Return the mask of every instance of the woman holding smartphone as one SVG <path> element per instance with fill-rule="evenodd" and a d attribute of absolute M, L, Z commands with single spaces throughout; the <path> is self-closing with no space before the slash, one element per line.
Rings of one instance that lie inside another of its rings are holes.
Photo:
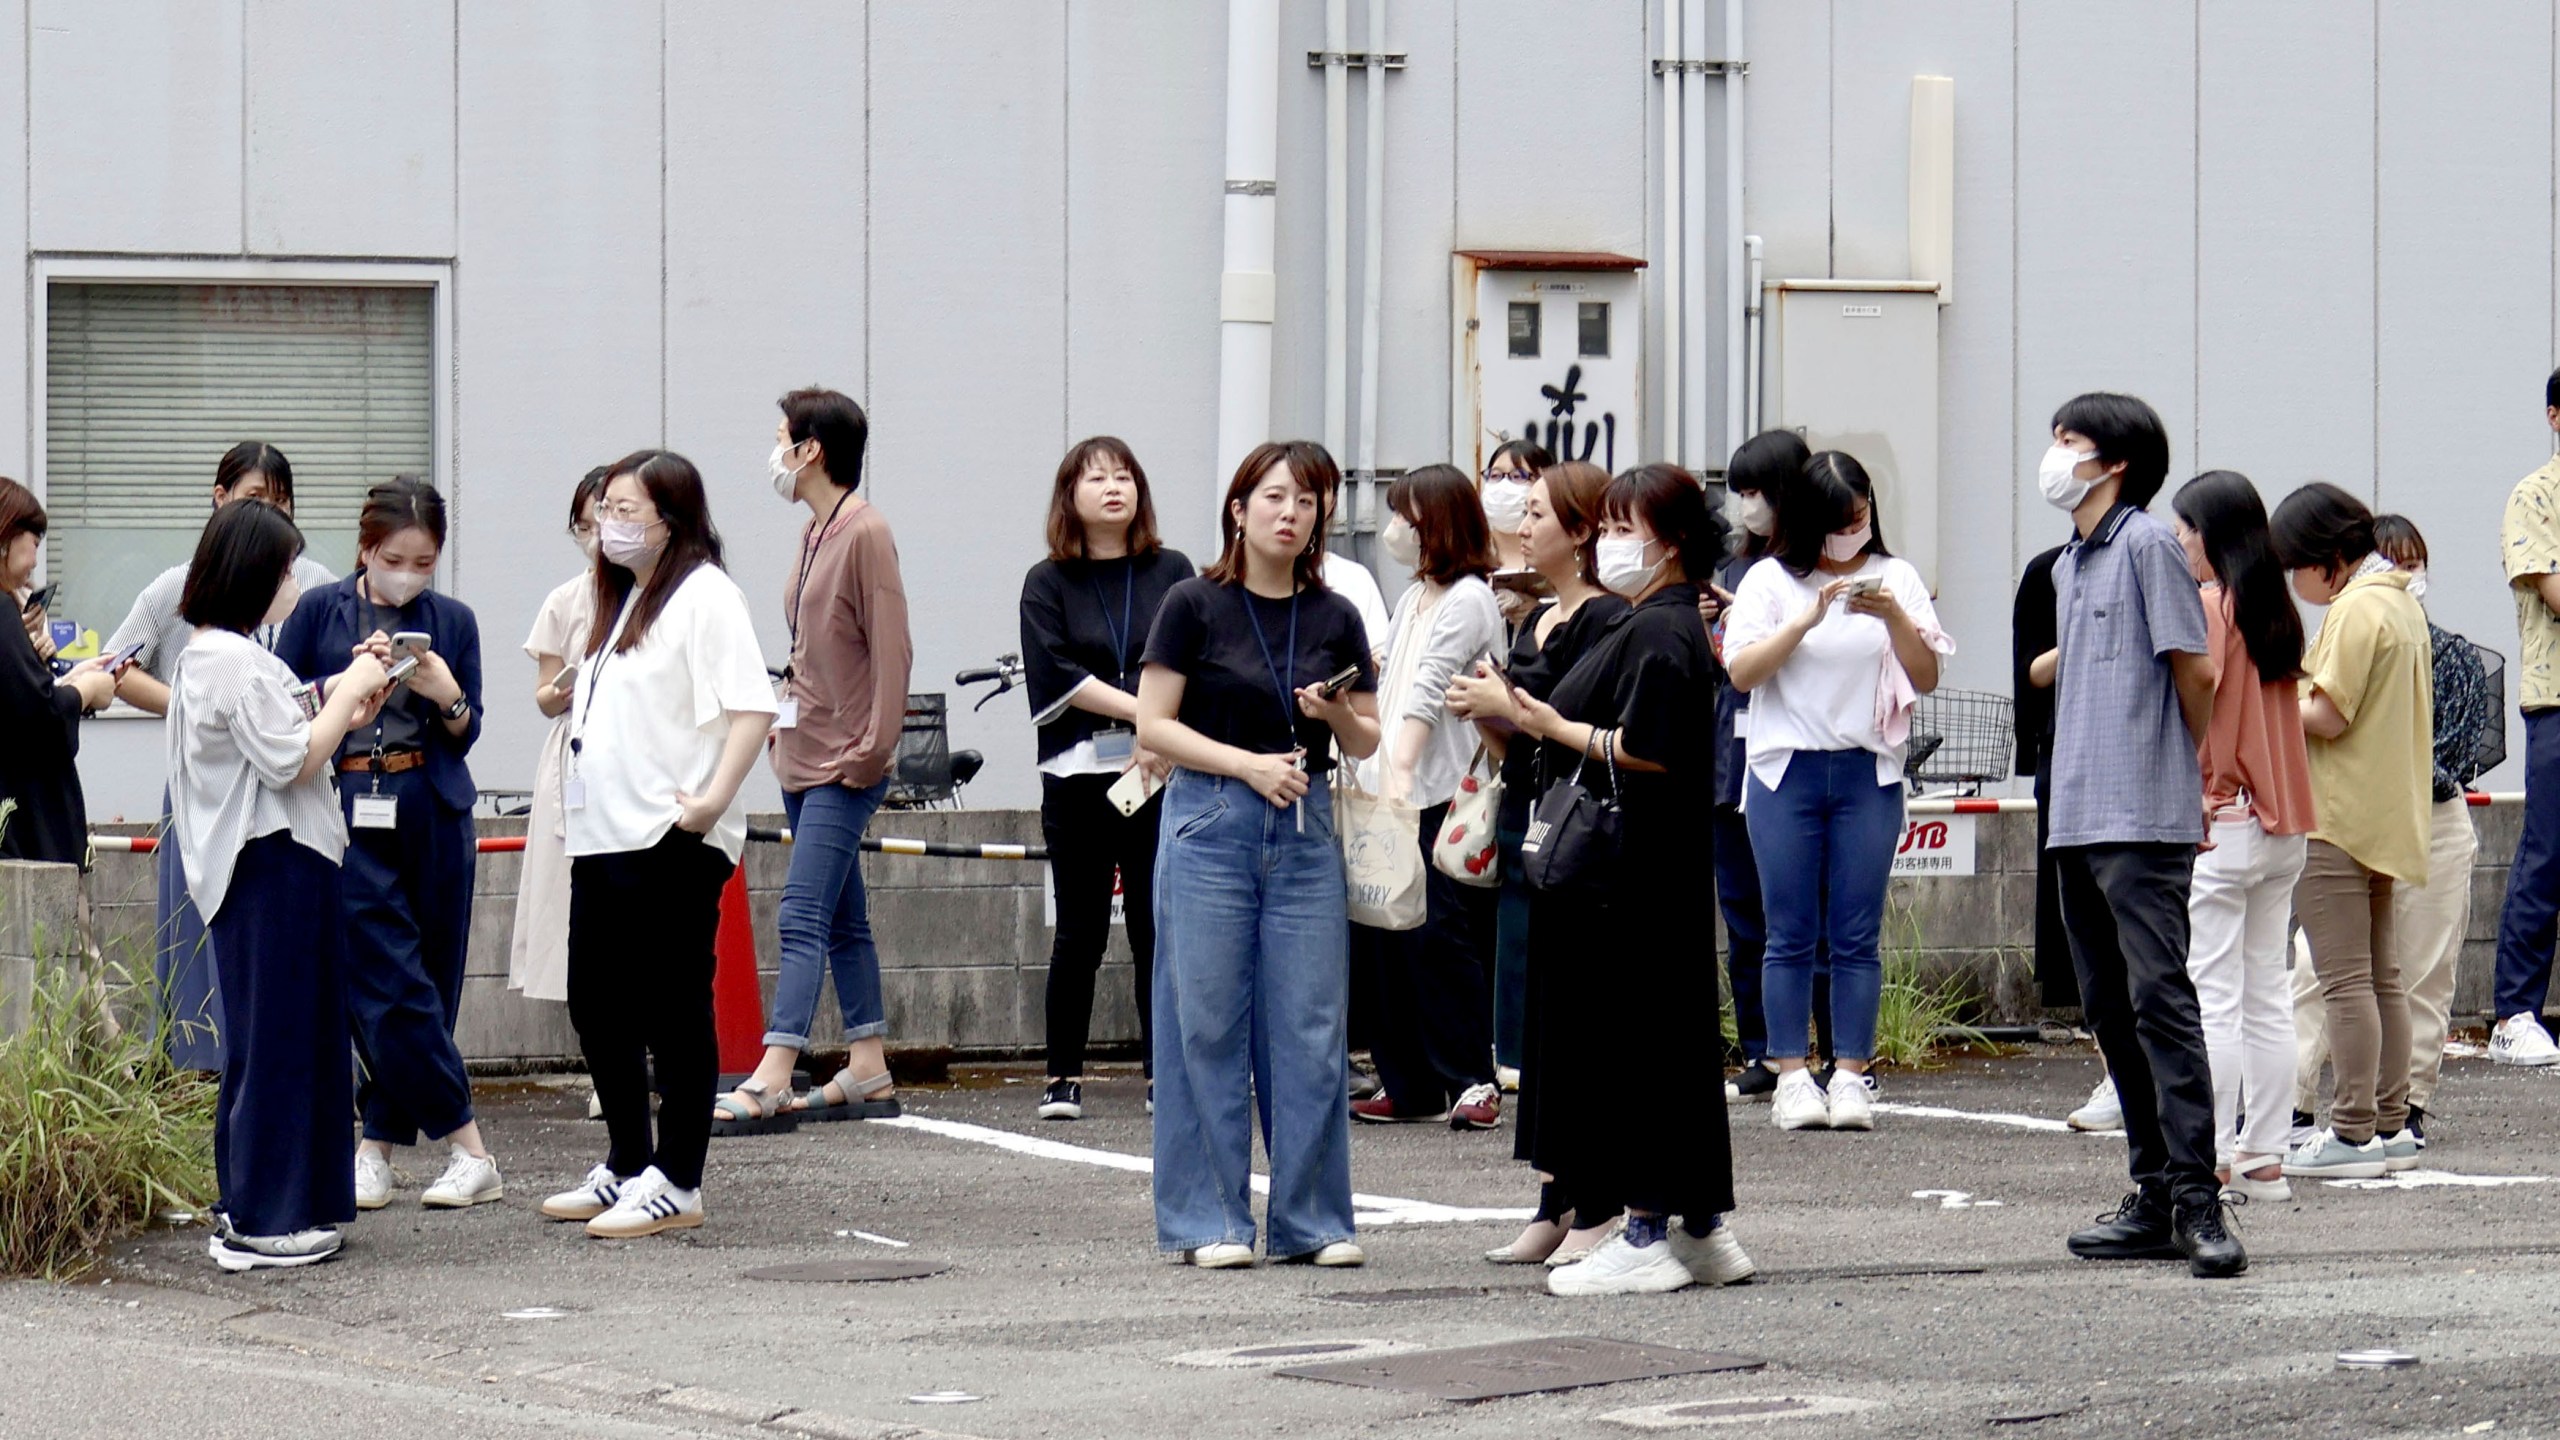
<path fill-rule="evenodd" d="M 346 921 L 339 902 L 340 856 L 348 837 L 332 777 L 344 735 L 373 721 L 387 682 L 381 661 L 364 649 L 315 691 L 251 637 L 293 611 L 298 589 L 289 572 L 301 538 L 282 513 L 261 504 L 219 509 L 199 540 L 179 611 L 196 630 L 172 674 L 166 731 L 173 831 L 181 837 L 188 887 L 208 919 L 231 1028 L 213 1142 L 221 1197 L 209 1254 L 226 1271 L 305 1265 L 330 1258 L 342 1244 L 336 1226 L 355 1216 L 347 1116 L 353 1104 L 347 1045 Z"/>
<path fill-rule="evenodd" d="M 1159 1107 L 1154 1132 L 1154 1194 L 1159 1248 L 1204 1269 L 1251 1266 L 1255 1228 L 1250 1199 L 1253 1120 L 1258 1110 L 1270 1165 L 1269 1254 L 1326 1266 L 1359 1265 L 1350 1188 L 1346 1040 L 1348 915 L 1345 876 L 1326 785 L 1334 747 L 1356 760 L 1378 747 L 1374 670 L 1357 610 L 1322 584 L 1324 504 L 1339 472 L 1320 445 L 1265 442 L 1246 456 L 1226 491 L 1218 562 L 1168 593 L 1148 641 L 1137 704 L 1137 743 L 1171 760 L 1154 884 L 1159 945 L 1154 1013 Z"/>
<path fill-rule="evenodd" d="M 1083 1114 L 1081 1080 L 1098 970 L 1107 947 L 1115 876 L 1123 899 L 1144 1065 L 1152 1084 L 1153 871 L 1166 761 L 1136 745 L 1137 682 L 1143 648 L 1166 593 L 1194 573 L 1190 560 L 1160 543 L 1145 473 L 1124 441 L 1099 435 L 1072 446 L 1056 471 L 1047 529 L 1049 556 L 1026 575 L 1021 596 L 1021 639 L 1042 775 L 1041 822 L 1058 913 L 1046 994 L 1048 1078 L 1037 1110 L 1041 1119 L 1076 1120 Z M 1127 810 L 1113 798 L 1130 782 L 1147 787 L 1143 803 Z"/>
<path fill-rule="evenodd" d="M 557 587 L 545 598 L 524 648 L 537 665 L 534 705 L 553 723 L 537 762 L 511 938 L 508 986 L 531 999 L 559 1002 L 567 1000 L 567 960 L 570 865 L 565 848 L 565 823 L 561 787 L 567 758 L 568 712 L 575 692 L 576 658 L 583 656 L 593 610 L 593 568 L 596 552 L 596 512 L 606 477 L 606 467 L 590 469 L 573 491 L 567 531 L 586 557 L 587 568 Z"/>
<path fill-rule="evenodd" d="M 58 680 L 23 628 L 0 625 L 0 717 L 0 795 L 16 807 L 0 825 L 0 857 L 88 865 L 85 801 L 76 766 L 81 716 L 112 701 L 116 678 L 101 658 L 83 662 Z M 0 591 L 21 598 L 32 580 L 49 520 L 32 491 L 13 480 L 0 478 Z"/>
<path fill-rule="evenodd" d="M 351 730 L 340 742 L 337 766 L 350 837 L 342 867 L 349 1011 L 363 1079 L 364 1137 L 355 1159 L 356 1203 L 362 1210 L 386 1207 L 392 1197 L 391 1149 L 416 1144 L 421 1133 L 448 1143 L 448 1164 L 420 1198 L 430 1208 L 460 1208 L 503 1198 L 503 1184 L 474 1119 L 469 1080 L 454 1039 L 476 872 L 475 787 L 466 759 L 479 734 L 480 648 L 476 620 L 468 606 L 428 588 L 447 532 L 443 500 L 431 483 L 405 474 L 370 489 L 358 515 L 359 568 L 352 577 L 302 597 L 278 642 L 277 655 L 306 681 L 335 675 L 355 656 L 368 655 L 387 669 L 408 666 L 369 724 Z"/>

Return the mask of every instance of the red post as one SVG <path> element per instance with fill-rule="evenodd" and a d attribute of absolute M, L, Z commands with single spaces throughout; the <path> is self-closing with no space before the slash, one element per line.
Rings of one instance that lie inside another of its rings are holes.
<path fill-rule="evenodd" d="M 715 942 L 716 965 L 713 992 L 720 1070 L 728 1074 L 752 1073 L 763 1057 L 765 1025 L 744 864 L 737 866 L 722 892 L 720 917 Z"/>

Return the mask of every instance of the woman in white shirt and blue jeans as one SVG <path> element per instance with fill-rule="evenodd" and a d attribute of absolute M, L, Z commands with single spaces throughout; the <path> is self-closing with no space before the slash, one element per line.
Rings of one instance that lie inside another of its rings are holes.
<path fill-rule="evenodd" d="M 209 923 L 228 1029 L 214 1140 L 221 1202 L 209 1254 L 226 1271 L 305 1265 L 331 1257 L 341 1246 L 335 1226 L 355 1217 L 353 1098 L 339 864 L 348 836 L 331 770 L 346 732 L 372 721 L 388 684 L 375 656 L 363 652 L 321 687 L 307 687 L 250 633 L 291 613 L 300 592 L 290 573 L 302 538 L 280 510 L 256 503 L 218 509 L 199 540 L 178 611 L 195 629 L 171 676 L 165 733 L 172 813 L 189 892 Z"/>
<path fill-rule="evenodd" d="M 1876 521 L 1873 485 L 1858 461 L 1840 451 L 1818 452 L 1777 498 L 1775 551 L 1745 574 L 1727 621 L 1726 664 L 1734 687 L 1752 693 L 1744 815 L 1760 873 L 1768 936 L 1761 974 L 1769 1056 L 1780 1072 L 1772 1117 L 1780 1128 L 1872 1129 L 1873 1120 L 1863 1076 L 1873 1055 L 1882 986 L 1881 923 L 1892 861 L 1903 823 L 1903 754 L 1912 702 L 1938 685 L 1940 656 L 1954 651 L 1917 569 L 1890 554 Z M 1836 1071 L 1826 1093 L 1806 1068 L 1815 954 L 1827 940 Z"/>
<path fill-rule="evenodd" d="M 746 817 L 737 795 L 778 710 L 746 599 L 725 571 L 698 469 L 680 454 L 648 449 L 613 464 L 600 508 L 594 616 L 573 704 L 563 803 L 571 873 L 567 999 L 609 1132 L 610 1154 L 577 1188 L 548 1198 L 541 1210 L 554 1219 L 586 1221 L 591 1236 L 625 1239 L 702 1223 L 701 1183 L 718 1068 L 711 992 L 720 895 L 743 849 Z M 653 1140 L 650 1109 L 652 1061 L 656 1086 L 668 1097 Z"/>

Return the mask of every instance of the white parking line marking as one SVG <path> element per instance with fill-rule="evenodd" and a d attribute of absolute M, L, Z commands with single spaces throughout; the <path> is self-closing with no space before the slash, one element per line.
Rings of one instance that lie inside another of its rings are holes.
<path fill-rule="evenodd" d="M 2336 1188 L 2365 1189 L 2410 1189 L 2445 1186 L 2488 1188 L 2548 1183 L 2550 1176 L 2477 1176 L 2424 1168 L 2375 1179 L 2336 1180 L 2320 1182 Z M 2041 1117 L 1998 1112 L 1975 1112 L 1943 1107 L 1873 1101 L 1871 1108 L 1879 1112 L 1933 1119 L 1950 1119 L 2002 1125 L 2042 1132 L 2082 1133 L 2101 1137 L 2124 1138 L 2122 1129 L 2092 1132 L 2073 1132 L 2065 1122 Z"/>
<path fill-rule="evenodd" d="M 2044 1117 L 1998 1112 L 1975 1112 L 1942 1107 L 1878 1101 L 1871 1103 L 1871 1108 L 1880 1113 L 1909 1115 L 1920 1118 L 1951 1119 L 2002 1125 L 2043 1132 L 2076 1133 L 2122 1138 L 2125 1132 L 2120 1129 L 2089 1132 L 2074 1131 L 2066 1122 Z"/>
<path fill-rule="evenodd" d="M 2362 1190 L 2409 1189 L 2445 1186 L 2483 1188 L 2490 1188 L 2547 1183 L 2549 1177 L 2534 1176 L 2469 1175 L 2430 1169 L 2416 1169 L 2373 1179 L 2346 1179 L 2321 1182 L 2330 1187 Z"/>
<path fill-rule="evenodd" d="M 873 1126 L 909 1129 L 946 1138 L 982 1144 L 1030 1157 L 1084 1164 L 1139 1174 L 1152 1174 L 1152 1161 L 1146 1157 L 1086 1147 L 973 1124 L 908 1114 L 899 1117 L 863 1122 Z M 1354 1193 L 1355 1222 L 1373 1226 L 1403 1224 L 1526 1221 L 1536 1214 L 1532 1208 L 1484 1208 L 1451 1206 L 1418 1200 Z M 1268 1176 L 1255 1174 L 1251 1182 L 1254 1191 L 1268 1193 Z"/>

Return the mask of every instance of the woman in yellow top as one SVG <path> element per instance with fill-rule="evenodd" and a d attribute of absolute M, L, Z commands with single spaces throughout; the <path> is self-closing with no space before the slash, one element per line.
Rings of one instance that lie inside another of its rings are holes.
<path fill-rule="evenodd" d="M 2306 659 L 2300 697 L 2316 816 L 2295 898 L 2319 976 L 2336 1077 L 2329 1124 L 2288 1155 L 2283 1173 L 2323 1179 L 2370 1178 L 2416 1165 L 2418 1143 L 2407 1127 L 2411 1025 L 2390 923 L 2395 885 L 2425 886 L 2432 796 L 2432 687 L 2425 613 L 2407 590 L 2409 576 L 2376 551 L 2373 515 L 2363 503 L 2332 484 L 2312 483 L 2287 496 L 2270 519 L 2272 545 L 2302 601 L 2329 607 Z"/>

